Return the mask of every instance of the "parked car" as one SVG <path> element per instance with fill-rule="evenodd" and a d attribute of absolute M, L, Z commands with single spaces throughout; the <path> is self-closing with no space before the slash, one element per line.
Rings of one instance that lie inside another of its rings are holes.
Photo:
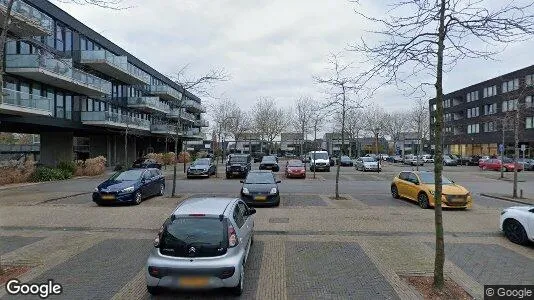
<path fill-rule="evenodd" d="M 253 162 L 256 163 L 261 162 L 262 158 L 266 155 L 265 153 L 257 152 L 253 154 Z"/>
<path fill-rule="evenodd" d="M 434 159 L 432 155 L 426 154 L 425 155 L 421 155 L 423 156 L 421 157 L 425 164 L 426 163 L 434 163 Z"/>
<path fill-rule="evenodd" d="M 467 163 L 468 166 L 478 166 L 478 164 L 481 158 L 482 157 L 478 155 L 475 155 L 471 156 L 469 161 Z"/>
<path fill-rule="evenodd" d="M 162 165 L 157 162 L 156 160 L 148 158 L 142 157 L 144 158 L 139 158 L 133 162 L 132 167 L 132 168 L 136 169 L 155 168 L 156 168 L 161 170 L 162 166 Z"/>
<path fill-rule="evenodd" d="M 523 166 L 519 163 L 514 163 L 511 159 L 507 158 L 502 159 L 504 160 L 498 159 L 490 159 L 483 162 L 479 163 L 479 167 L 483 170 L 489 170 L 500 171 L 502 167 L 503 172 L 513 171 L 516 167 L 519 172 L 523 170 Z"/>
<path fill-rule="evenodd" d="M 306 178 L 306 169 L 304 163 L 303 163 L 299 160 L 291 160 L 287 162 L 285 170 L 285 174 L 286 178 L 294 177 L 301 178 Z"/>
<path fill-rule="evenodd" d="M 418 158 L 417 156 L 413 155 L 406 155 L 403 160 L 403 162 L 404 164 L 413 166 L 420 165 L 420 166 L 424 165 L 424 161 L 421 156 Z"/>
<path fill-rule="evenodd" d="M 458 164 L 458 160 L 453 158 L 452 157 L 448 155 L 444 155 L 443 158 L 443 165 L 446 166 L 457 166 Z"/>
<path fill-rule="evenodd" d="M 192 163 L 190 165 L 187 169 L 187 177 L 188 179 L 194 177 L 205 177 L 209 178 L 211 175 L 215 175 L 217 171 L 212 159 L 210 158 L 201 158 L 196 160 Z"/>
<path fill-rule="evenodd" d="M 260 170 L 270 170 L 276 172 L 278 172 L 280 169 L 277 160 L 275 156 L 264 156 L 262 159 L 262 160 L 259 167 Z"/>
<path fill-rule="evenodd" d="M 280 200 L 278 185 L 281 181 L 275 179 L 274 173 L 264 170 L 257 170 L 249 172 L 249 173 L 244 181 L 240 182 L 244 184 L 241 189 L 241 199 L 245 201 L 249 205 L 268 205 L 279 206 Z"/>
<path fill-rule="evenodd" d="M 501 212 L 500 221 L 500 230 L 504 232 L 505 236 L 514 243 L 524 245 L 529 242 L 534 242 L 534 206 L 517 206 L 506 208 Z"/>
<path fill-rule="evenodd" d="M 356 160 L 356 162 L 355 166 L 356 170 L 367 171 L 380 171 L 381 169 L 379 162 L 375 159 L 371 157 L 361 157 Z"/>
<path fill-rule="evenodd" d="M 330 166 L 331 168 L 328 152 L 324 151 L 312 151 L 308 153 L 307 157 L 310 164 L 310 171 L 317 171 L 321 170 L 325 171 L 330 172 Z"/>
<path fill-rule="evenodd" d="M 251 162 L 252 160 L 250 155 L 242 154 L 234 154 L 230 156 L 230 157 L 226 166 L 226 177 L 227 179 L 231 178 L 235 176 L 242 177 L 242 178 L 246 177 L 248 173 L 251 169 Z"/>
<path fill-rule="evenodd" d="M 329 164 L 331 167 L 336 165 L 336 159 L 332 157 L 330 157 L 329 160 Z"/>
<path fill-rule="evenodd" d="M 526 159 L 520 158 L 518 161 L 518 163 L 522 165 L 524 170 L 530 170 L 528 171 L 534 170 L 534 160 L 532 159 Z"/>
<path fill-rule="evenodd" d="M 398 163 L 403 161 L 403 158 L 401 156 L 397 155 L 393 156 L 389 156 L 386 160 L 386 161 L 394 163 Z"/>
<path fill-rule="evenodd" d="M 389 155 L 385 154 L 380 154 L 380 158 L 384 161 L 388 161 L 387 160 L 389 157 Z"/>
<path fill-rule="evenodd" d="M 404 171 L 398 174 L 393 180 L 391 187 L 391 193 L 393 198 L 405 198 L 417 202 L 420 207 L 424 209 L 435 206 L 435 201 L 434 197 L 435 189 L 434 173 L 426 171 L 415 172 Z M 442 207 L 449 208 L 471 208 L 473 200 L 469 191 L 461 185 L 456 184 L 446 177 L 442 177 L 443 190 L 442 191 Z"/>
<path fill-rule="evenodd" d="M 154 247 L 150 253 L 145 267 L 146 273 L 145 277 L 148 292 L 153 295 L 159 294 L 161 288 L 172 289 L 189 289 L 228 288 L 234 295 L 242 295 L 245 277 L 245 267 L 254 236 L 254 216 L 256 210 L 247 206 L 242 200 L 234 198 L 194 198 L 183 201 L 161 227 L 154 241 Z"/>
<path fill-rule="evenodd" d="M 480 162 L 483 162 L 490 159 L 492 157 L 488 156 L 483 156 L 479 159 L 478 163 L 480 164 Z"/>
<path fill-rule="evenodd" d="M 339 160 L 339 165 L 342 166 L 348 166 L 352 167 L 354 164 L 351 158 L 347 156 L 341 156 Z"/>
<path fill-rule="evenodd" d="M 160 170 L 156 168 L 150 168 L 148 169 L 133 169 L 121 172 L 117 172 L 108 179 L 96 187 L 92 195 L 92 200 L 99 205 L 118 203 L 129 203 L 138 205 L 146 198 L 156 195 L 163 195 L 165 188 L 165 179 Z"/>

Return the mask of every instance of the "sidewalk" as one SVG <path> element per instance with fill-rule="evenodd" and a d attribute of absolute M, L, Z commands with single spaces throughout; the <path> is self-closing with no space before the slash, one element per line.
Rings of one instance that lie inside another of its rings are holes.
<path fill-rule="evenodd" d="M 479 195 L 486 197 L 512 202 L 521 204 L 530 205 L 534 205 L 534 199 L 532 198 L 514 198 L 507 194 L 484 193 L 483 193 Z"/>

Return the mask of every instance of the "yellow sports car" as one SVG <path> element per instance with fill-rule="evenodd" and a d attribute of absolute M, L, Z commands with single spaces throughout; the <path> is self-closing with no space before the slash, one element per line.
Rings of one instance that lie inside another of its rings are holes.
<path fill-rule="evenodd" d="M 435 206 L 434 192 L 435 188 L 434 173 L 425 171 L 418 172 L 404 171 L 398 174 L 393 180 L 391 187 L 391 193 L 394 199 L 405 198 L 417 202 L 420 207 L 424 209 Z M 471 208 L 473 200 L 469 191 L 462 186 L 456 184 L 452 181 L 445 177 L 442 177 L 442 207 L 447 208 Z"/>

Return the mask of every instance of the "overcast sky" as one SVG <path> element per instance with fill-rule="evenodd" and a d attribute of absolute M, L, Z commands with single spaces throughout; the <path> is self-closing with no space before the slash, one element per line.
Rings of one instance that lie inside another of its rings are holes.
<path fill-rule="evenodd" d="M 219 86 L 216 92 L 236 101 L 245 108 L 250 108 L 259 97 L 268 96 L 275 98 L 282 106 L 289 106 L 301 95 L 313 96 L 317 99 L 324 98 L 322 91 L 312 80 L 312 75 L 324 72 L 326 57 L 330 51 L 338 52 L 346 49 L 348 44 L 360 38 L 367 26 L 353 11 L 355 5 L 346 0 L 125 0 L 123 4 L 133 7 L 125 10 L 110 10 L 87 5 L 81 6 L 54 1 L 57 5 L 93 29 L 164 74 L 172 74 L 180 66 L 189 63 L 191 75 L 200 74 L 214 67 L 224 67 L 231 75 L 231 80 Z M 445 93 L 533 64 L 530 56 L 534 42 L 525 42 L 510 47 L 494 61 L 472 60 L 464 61 L 444 77 Z M 407 107 L 412 99 L 391 88 L 381 92 L 370 102 L 382 105 L 389 111 Z M 383 12 L 378 1 L 363 1 L 367 10 L 373 12 Z"/>

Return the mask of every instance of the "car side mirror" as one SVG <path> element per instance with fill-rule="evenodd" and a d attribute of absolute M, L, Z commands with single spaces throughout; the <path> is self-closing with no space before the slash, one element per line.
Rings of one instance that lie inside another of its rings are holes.
<path fill-rule="evenodd" d="M 240 183 L 244 183 L 244 180 L 240 180 Z"/>
<path fill-rule="evenodd" d="M 277 184 L 282 182 L 280 181 L 282 180 L 277 180 L 276 182 Z"/>
<path fill-rule="evenodd" d="M 252 215 L 256 213 L 257 212 L 255 208 L 249 208 L 248 211 L 247 215 Z"/>

